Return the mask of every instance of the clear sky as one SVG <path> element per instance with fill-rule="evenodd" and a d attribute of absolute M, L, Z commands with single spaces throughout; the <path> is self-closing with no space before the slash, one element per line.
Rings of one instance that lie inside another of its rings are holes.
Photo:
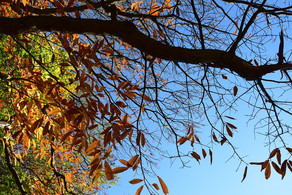
<path fill-rule="evenodd" d="M 228 160 L 231 156 L 232 152 L 227 144 L 222 146 L 218 144 L 213 147 L 213 164 L 210 165 L 209 155 L 199 163 L 194 158 L 189 164 L 192 168 L 185 168 L 181 169 L 181 163 L 177 161 L 171 165 L 169 160 L 165 159 L 160 163 L 155 171 L 163 179 L 167 185 L 171 195 L 211 195 L 215 194 L 220 195 L 275 195 L 290 195 L 292 188 L 292 178 L 291 173 L 288 169 L 284 179 L 282 180 L 280 175 L 272 169 L 271 177 L 267 180 L 265 179 L 264 172 L 260 172 L 260 166 L 249 166 L 246 179 L 241 183 L 245 166 L 239 166 L 239 161 L 235 158 Z M 244 117 L 249 110 L 239 106 L 240 113 L 234 114 L 235 118 L 242 119 L 232 122 L 238 127 L 238 131 L 231 140 L 238 148 L 239 153 L 243 156 L 248 155 L 244 158 L 248 162 L 260 162 L 268 159 L 269 151 L 265 144 L 265 137 L 254 133 L 254 125 L 251 121 L 248 125 L 246 121 L 248 117 Z M 142 185 L 142 182 L 138 184 L 131 184 L 127 182 L 134 178 L 143 178 L 138 175 L 133 175 L 131 170 L 119 175 L 121 179 L 118 185 L 113 187 L 105 192 L 109 195 L 115 194 L 124 195 L 130 195 L 135 194 L 136 190 Z M 155 177 L 149 178 L 151 182 L 160 184 Z M 141 194 L 145 195 L 149 194 L 145 187 Z M 161 190 L 158 194 L 163 194 Z M 270 147 L 272 151 L 274 146 Z M 283 150 L 283 155 L 285 154 Z"/>
<path fill-rule="evenodd" d="M 245 165 L 239 166 L 240 161 L 236 158 L 229 159 L 233 153 L 228 145 L 221 146 L 218 144 L 213 146 L 213 164 L 210 165 L 209 155 L 199 163 L 194 159 L 188 164 L 192 168 L 179 168 L 182 166 L 178 160 L 171 165 L 170 161 L 167 159 L 162 160 L 155 171 L 157 175 L 163 179 L 168 187 L 170 195 L 259 195 L 292 195 L 292 176 L 289 168 L 283 181 L 280 175 L 272 168 L 271 177 L 266 181 L 264 172 L 260 172 L 260 166 L 253 165 L 248 167 L 247 178 L 241 183 Z M 258 118 L 247 124 L 248 117 L 244 117 L 251 111 L 247 109 L 246 105 L 238 104 L 237 107 L 238 112 L 234 113 L 233 117 L 238 119 L 232 123 L 237 126 L 238 131 L 231 140 L 238 148 L 238 152 L 243 156 L 247 155 L 244 159 L 248 162 L 261 162 L 268 159 L 269 153 L 277 146 L 273 145 L 269 148 L 265 144 L 265 137 L 255 133 L 254 128 L 255 122 L 258 122 Z M 135 194 L 136 190 L 143 184 L 141 183 L 133 185 L 128 182 L 134 178 L 142 178 L 141 176 L 132 174 L 131 170 L 119 175 L 121 179 L 118 185 L 114 186 L 110 189 L 105 191 L 106 194 L 112 195 L 130 195 Z M 278 39 L 273 43 L 271 43 L 270 52 L 276 55 L 278 48 Z M 290 50 L 291 41 L 285 39 L 285 51 Z M 158 179 L 154 177 L 148 179 L 153 183 L 159 184 Z M 145 195 L 150 194 L 145 187 L 141 194 Z M 292 141 L 290 136 L 287 143 L 292 149 Z M 282 162 L 285 155 L 285 151 L 281 150 L 283 153 Z M 286 29 L 286 34 L 290 33 L 290 29 Z M 210 131 L 210 126 L 204 130 Z M 281 29 L 274 29 L 279 33 Z M 159 194 L 163 194 L 160 189 Z M 239 94 L 241 92 L 239 87 Z"/>

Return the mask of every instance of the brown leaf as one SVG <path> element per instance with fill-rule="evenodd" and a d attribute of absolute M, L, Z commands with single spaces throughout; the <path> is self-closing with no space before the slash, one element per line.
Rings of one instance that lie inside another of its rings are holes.
<path fill-rule="evenodd" d="M 269 163 L 269 160 L 266 160 L 266 161 L 262 163 L 261 171 L 265 169 Z"/>
<path fill-rule="evenodd" d="M 278 163 L 281 164 L 281 154 L 279 149 L 277 152 L 277 157 L 276 155 Z"/>
<path fill-rule="evenodd" d="M 214 141 L 218 143 L 218 140 L 214 132 L 213 133 L 212 138 L 213 136 Z"/>
<path fill-rule="evenodd" d="M 127 162 L 127 166 L 132 167 L 135 162 L 139 156 L 140 155 L 136 155 L 134 156 Z"/>
<path fill-rule="evenodd" d="M 226 129 L 229 136 L 232 137 L 233 135 L 233 134 L 229 127 L 227 126 L 229 125 L 226 125 Z"/>
<path fill-rule="evenodd" d="M 191 154 L 199 163 L 200 158 L 201 160 L 200 154 L 199 156 L 196 152 L 192 152 Z"/>
<path fill-rule="evenodd" d="M 213 159 L 212 155 L 212 151 L 209 149 L 210 160 L 210 164 L 212 164 Z"/>
<path fill-rule="evenodd" d="M 272 161 L 272 165 L 276 172 L 277 172 L 282 175 L 282 173 L 280 169 L 275 162 Z"/>
<path fill-rule="evenodd" d="M 157 177 L 158 179 L 162 188 L 162 190 L 164 194 L 168 194 L 168 192 L 169 194 L 168 189 L 166 185 L 162 179 L 158 176 Z"/>
<path fill-rule="evenodd" d="M 158 185 L 155 183 L 152 184 L 156 190 L 159 190 L 160 189 Z"/>
<path fill-rule="evenodd" d="M 287 160 L 285 160 L 282 164 L 281 166 L 282 178 L 283 179 L 285 177 L 287 164 Z"/>
<path fill-rule="evenodd" d="M 280 149 L 276 148 L 270 153 L 269 159 L 274 157 L 278 151 Z"/>
<path fill-rule="evenodd" d="M 127 166 L 127 163 L 129 163 L 125 160 L 121 159 L 119 160 L 122 164 Z"/>
<path fill-rule="evenodd" d="M 141 94 L 141 98 L 142 96 L 144 100 L 148 102 L 152 102 L 151 98 L 144 94 L 145 95 Z"/>
<path fill-rule="evenodd" d="M 226 123 L 229 127 L 233 129 L 237 129 L 237 127 L 230 123 L 226 122 Z"/>
<path fill-rule="evenodd" d="M 121 173 L 122 172 L 126 171 L 128 168 L 129 167 L 117 167 L 112 170 L 113 174 Z"/>
<path fill-rule="evenodd" d="M 222 74 L 223 75 L 221 75 L 223 79 L 227 79 L 227 76 L 226 76 Z"/>
<path fill-rule="evenodd" d="M 236 96 L 238 91 L 238 90 L 237 86 L 234 86 L 233 90 L 234 96 Z"/>
<path fill-rule="evenodd" d="M 265 169 L 265 178 L 268 179 L 270 177 L 271 173 L 271 168 L 270 163 L 268 163 Z"/>
<path fill-rule="evenodd" d="M 105 173 L 107 180 L 113 180 L 114 178 L 114 176 L 111 168 L 107 161 L 104 162 L 105 169 Z"/>
<path fill-rule="evenodd" d="M 142 191 L 144 186 L 142 186 L 138 188 L 135 194 L 136 195 L 140 195 Z"/>
<path fill-rule="evenodd" d="M 129 181 L 129 183 L 134 184 L 135 184 L 139 183 L 143 181 L 142 179 L 131 179 L 133 180 Z"/>
<path fill-rule="evenodd" d="M 288 152 L 292 153 L 292 148 L 285 148 L 289 151 Z"/>
<path fill-rule="evenodd" d="M 246 165 L 245 170 L 243 176 L 243 178 L 241 182 L 243 182 L 245 180 L 247 173 L 247 171 L 248 167 Z"/>
<path fill-rule="evenodd" d="M 121 101 L 117 101 L 115 104 L 120 107 L 123 108 L 128 107 Z"/>
<path fill-rule="evenodd" d="M 205 159 L 206 156 L 207 155 L 205 150 L 203 148 L 202 150 L 202 154 Z"/>

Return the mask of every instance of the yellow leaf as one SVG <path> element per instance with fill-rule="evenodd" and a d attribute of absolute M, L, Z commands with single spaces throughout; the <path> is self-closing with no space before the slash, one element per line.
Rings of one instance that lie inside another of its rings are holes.
<path fill-rule="evenodd" d="M 168 194 L 168 192 L 169 194 L 168 189 L 166 185 L 162 179 L 158 176 L 157 177 L 158 179 L 162 188 L 162 190 L 164 194 Z"/>

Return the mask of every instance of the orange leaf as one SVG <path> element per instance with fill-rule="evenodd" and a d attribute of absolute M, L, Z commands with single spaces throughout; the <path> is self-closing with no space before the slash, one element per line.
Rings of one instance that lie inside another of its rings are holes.
<path fill-rule="evenodd" d="M 114 176 L 111 168 L 107 161 L 104 162 L 105 170 L 105 174 L 107 179 L 109 180 L 113 180 L 114 178 Z"/>
<path fill-rule="evenodd" d="M 129 163 L 125 160 L 121 159 L 119 160 L 122 164 L 127 166 L 127 163 Z"/>
<path fill-rule="evenodd" d="M 132 167 L 135 162 L 139 156 L 140 155 L 136 155 L 134 156 L 127 162 L 127 166 Z"/>
<path fill-rule="evenodd" d="M 236 35 L 237 31 L 237 28 L 236 28 L 233 33 L 233 35 Z"/>
<path fill-rule="evenodd" d="M 121 173 L 122 172 L 126 171 L 128 168 L 129 167 L 117 167 L 112 170 L 113 174 Z"/>
<path fill-rule="evenodd" d="M 162 188 L 162 190 L 164 194 L 168 194 L 168 192 L 169 194 L 168 189 L 166 185 L 162 179 L 158 176 L 157 176 L 159 181 Z"/>
<path fill-rule="evenodd" d="M 243 182 L 246 177 L 247 173 L 247 169 L 248 167 L 246 165 L 245 170 L 243 176 L 243 178 L 241 182 Z"/>
<path fill-rule="evenodd" d="M 133 180 L 129 181 L 129 183 L 134 184 L 140 183 L 140 182 L 144 180 L 141 179 L 131 179 Z"/>
<path fill-rule="evenodd" d="M 138 188 L 135 194 L 136 195 L 140 195 L 142 191 L 144 186 L 142 186 Z"/>
<path fill-rule="evenodd" d="M 238 91 L 238 90 L 237 86 L 234 86 L 233 91 L 234 92 L 234 96 L 236 96 Z"/>
<path fill-rule="evenodd" d="M 158 185 L 155 183 L 152 184 L 156 190 L 159 190 L 160 189 Z"/>
<path fill-rule="evenodd" d="M 268 179 L 269 178 L 271 174 L 271 170 L 270 163 L 268 163 L 265 170 L 265 178 Z"/>
<path fill-rule="evenodd" d="M 151 98 L 144 94 L 145 95 L 141 94 L 141 98 L 142 96 L 144 100 L 148 102 L 152 102 Z"/>
<path fill-rule="evenodd" d="M 62 142 L 63 142 L 71 135 L 73 131 L 70 131 L 66 133 L 62 136 L 61 141 Z"/>

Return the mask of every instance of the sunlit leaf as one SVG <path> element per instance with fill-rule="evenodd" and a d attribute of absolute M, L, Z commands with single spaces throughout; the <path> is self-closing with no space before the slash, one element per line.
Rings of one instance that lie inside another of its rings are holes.
<path fill-rule="evenodd" d="M 164 194 L 168 194 L 168 192 L 169 194 L 168 189 L 166 185 L 162 179 L 158 176 L 157 177 L 160 183 L 162 190 Z"/>
<path fill-rule="evenodd" d="M 139 183 L 143 181 L 142 179 L 131 179 L 133 180 L 129 181 L 129 183 L 134 184 L 135 184 Z"/>
<path fill-rule="evenodd" d="M 140 195 L 142 191 L 144 186 L 142 186 L 138 188 L 135 194 L 136 195 Z"/>

